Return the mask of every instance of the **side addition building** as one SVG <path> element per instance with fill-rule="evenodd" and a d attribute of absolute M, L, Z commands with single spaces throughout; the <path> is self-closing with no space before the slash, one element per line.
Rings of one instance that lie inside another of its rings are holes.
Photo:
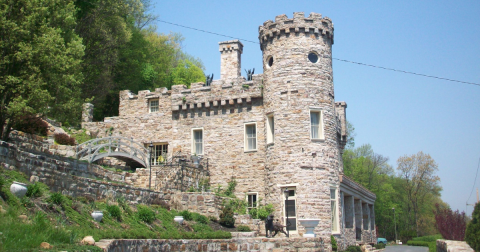
<path fill-rule="evenodd" d="M 224 186 L 234 177 L 237 183 L 236 196 L 245 198 L 249 203 L 249 207 L 255 207 L 260 198 L 261 204 L 272 203 L 275 208 L 274 216 L 285 224 L 288 211 L 289 228 L 291 236 L 299 236 L 306 233 L 301 220 L 314 219 L 320 221 L 314 230 L 315 234 L 328 240 L 334 235 L 341 248 L 361 242 L 376 242 L 374 208 L 375 195 L 343 174 L 342 154 L 346 141 L 346 102 L 335 102 L 332 63 L 332 49 L 334 34 L 333 22 L 328 18 L 312 12 L 307 18 L 303 12 L 296 12 L 292 18 L 282 15 L 277 16 L 274 21 L 267 21 L 259 27 L 260 48 L 263 53 L 263 74 L 258 74 L 248 81 L 241 75 L 241 56 L 244 44 L 237 40 L 221 42 L 219 46 L 221 58 L 221 79 L 212 81 L 207 87 L 204 83 L 193 83 L 189 90 L 183 85 L 174 85 L 171 90 L 158 88 L 153 92 L 140 90 L 137 95 L 127 90 L 120 92 L 119 116 L 106 118 L 101 122 L 92 122 L 88 114 L 84 115 L 82 126 L 101 135 L 113 128 L 112 134 L 124 136 L 148 145 L 152 142 L 154 146 L 152 162 L 154 170 L 161 154 L 168 156 L 180 152 L 184 154 L 201 156 L 209 162 L 210 184 Z"/>

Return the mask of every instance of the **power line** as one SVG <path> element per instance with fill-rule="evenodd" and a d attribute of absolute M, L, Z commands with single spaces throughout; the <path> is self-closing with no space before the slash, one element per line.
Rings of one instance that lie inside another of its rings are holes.
<path fill-rule="evenodd" d="M 352 61 L 336 58 L 331 58 L 334 60 L 365 66 L 376 68 L 408 74 L 437 79 L 460 83 L 480 86 L 480 84 L 479 83 L 469 82 L 452 79 L 429 75 L 418 73 L 402 70 L 373 65 L 359 62 Z M 229 38 L 238 39 L 247 42 L 256 44 L 260 44 L 261 43 L 249 40 L 222 34 L 217 33 L 204 30 L 196 28 L 178 24 L 158 19 L 157 21 L 168 24 L 185 28 L 198 31 L 215 35 Z"/>

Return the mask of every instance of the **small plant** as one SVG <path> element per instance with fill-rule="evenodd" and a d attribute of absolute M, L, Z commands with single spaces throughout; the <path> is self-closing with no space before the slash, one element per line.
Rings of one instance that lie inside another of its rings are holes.
<path fill-rule="evenodd" d="M 21 204 L 25 207 L 30 208 L 35 206 L 36 205 L 32 202 L 31 201 L 28 197 L 24 197 L 20 199 Z"/>
<path fill-rule="evenodd" d="M 331 237 L 332 252 L 333 251 L 337 251 L 338 247 L 337 249 L 337 243 L 335 238 L 332 234 Z"/>
<path fill-rule="evenodd" d="M 244 89 L 249 89 L 250 86 L 247 84 L 243 84 L 242 87 Z"/>
<path fill-rule="evenodd" d="M 447 208 L 441 208 L 438 203 L 434 205 L 436 208 L 435 213 L 436 227 L 442 236 L 444 238 L 448 240 L 454 240 L 463 241 L 465 237 L 466 223 L 466 217 L 464 212 L 460 213 L 457 209 L 454 213 L 449 207 Z"/>
<path fill-rule="evenodd" d="M 218 222 L 218 219 L 214 216 L 210 216 L 208 217 L 210 221 L 214 222 Z"/>
<path fill-rule="evenodd" d="M 241 225 L 237 226 L 237 231 L 242 232 L 249 232 L 251 231 L 250 227 L 244 225 Z"/>
<path fill-rule="evenodd" d="M 52 193 L 50 196 L 49 200 L 52 204 L 53 203 L 57 205 L 61 205 L 62 204 L 64 200 L 64 196 L 60 193 Z"/>
<path fill-rule="evenodd" d="M 186 96 L 183 96 L 182 98 L 182 102 L 184 102 L 185 104 L 186 100 Z"/>
<path fill-rule="evenodd" d="M 120 221 L 121 219 L 121 212 L 120 208 L 116 205 L 108 205 L 107 207 L 107 211 L 108 211 L 111 217 L 115 218 Z"/>
<path fill-rule="evenodd" d="M 373 246 L 377 249 L 382 249 L 386 247 L 387 246 L 383 243 L 378 243 Z"/>
<path fill-rule="evenodd" d="M 56 133 L 55 135 L 54 133 L 54 138 L 55 142 L 61 145 L 69 145 L 74 146 L 75 144 L 75 138 L 73 138 L 68 135 L 64 133 Z"/>
<path fill-rule="evenodd" d="M 26 196 L 29 197 L 39 197 L 43 195 L 41 187 L 39 183 L 35 183 L 27 186 L 27 191 Z"/>
<path fill-rule="evenodd" d="M 138 219 L 142 221 L 150 224 L 151 223 L 155 220 L 155 214 L 151 209 L 144 205 L 139 205 L 137 208 L 137 213 Z"/>
<path fill-rule="evenodd" d="M 350 246 L 344 251 L 349 252 L 362 252 L 361 248 L 358 246 Z"/>
<path fill-rule="evenodd" d="M 234 213 L 232 207 L 227 205 L 222 210 L 222 212 L 219 217 L 220 217 L 219 223 L 224 226 L 229 227 L 234 227 L 235 220 L 234 215 Z"/>
<path fill-rule="evenodd" d="M 192 213 L 187 210 L 183 210 L 185 211 L 182 211 L 179 213 L 182 217 L 183 215 L 184 220 L 191 221 L 193 219 L 192 214 Z"/>
<path fill-rule="evenodd" d="M 474 210 L 472 213 L 472 219 L 467 226 L 465 238 L 465 240 L 470 246 L 470 247 L 476 251 L 480 251 L 480 203 L 476 203 Z"/>
<path fill-rule="evenodd" d="M 199 223 L 206 224 L 208 224 L 209 220 L 206 216 L 196 213 L 192 213 L 193 217 L 193 220 Z"/>

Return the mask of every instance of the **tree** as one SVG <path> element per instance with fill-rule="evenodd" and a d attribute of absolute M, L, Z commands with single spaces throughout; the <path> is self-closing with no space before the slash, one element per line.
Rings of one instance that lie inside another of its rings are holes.
<path fill-rule="evenodd" d="M 421 204 L 429 194 L 437 194 L 441 189 L 438 183 L 440 179 L 434 172 L 438 170 L 438 166 L 431 156 L 420 151 L 416 154 L 409 156 L 405 155 L 397 160 L 399 175 L 399 177 L 403 179 L 402 184 L 407 200 L 406 204 L 408 219 L 407 225 L 412 225 L 411 214 L 413 210 L 413 224 L 418 236 L 419 232 L 419 214 L 421 210 Z"/>
<path fill-rule="evenodd" d="M 465 241 L 476 251 L 480 251 L 480 203 L 476 203 L 474 210 L 472 214 L 472 219 L 468 225 L 466 230 Z"/>
<path fill-rule="evenodd" d="M 464 212 L 460 213 L 457 209 L 454 213 L 449 207 L 442 207 L 438 204 L 435 205 L 436 208 L 435 213 L 436 227 L 444 239 L 450 240 L 454 240 L 463 241 L 465 237 L 466 223 L 466 217 Z"/>
<path fill-rule="evenodd" d="M 206 78 L 202 69 L 197 66 L 192 62 L 190 60 L 184 59 L 186 60 L 181 60 L 178 65 L 174 69 L 172 73 L 173 79 L 173 83 L 176 84 L 184 84 L 188 86 L 189 88 L 191 83 L 200 82 L 205 82 Z"/>
<path fill-rule="evenodd" d="M 79 95 L 79 89 L 83 78 L 80 65 L 84 50 L 81 40 L 74 32 L 75 23 L 75 8 L 73 1 L 63 0 L 0 0 L 0 50 L 2 55 L 0 59 L 0 135 L 3 140 L 7 139 L 12 126 L 21 116 L 30 115 L 48 116 L 63 122 L 74 123 L 79 121 L 81 109 Z"/>

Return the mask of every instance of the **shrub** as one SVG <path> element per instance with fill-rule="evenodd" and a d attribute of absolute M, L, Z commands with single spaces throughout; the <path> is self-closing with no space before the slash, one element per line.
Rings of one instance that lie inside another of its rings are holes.
<path fill-rule="evenodd" d="M 213 232 L 213 229 L 209 226 L 205 224 L 197 223 L 198 224 L 193 224 L 192 227 L 195 232 Z"/>
<path fill-rule="evenodd" d="M 331 237 L 332 252 L 333 251 L 337 251 L 337 243 L 335 238 L 332 234 Z"/>
<path fill-rule="evenodd" d="M 414 241 L 421 241 L 432 242 L 436 242 L 437 239 L 443 239 L 443 237 L 439 234 L 435 235 L 425 236 L 419 237 L 415 237 L 411 239 Z"/>
<path fill-rule="evenodd" d="M 237 227 L 237 231 L 242 232 L 249 232 L 251 231 L 250 227 L 244 225 L 240 225 Z"/>
<path fill-rule="evenodd" d="M 39 197 L 43 195 L 42 189 L 39 183 L 35 183 L 27 186 L 27 191 L 26 196 L 29 197 Z"/>
<path fill-rule="evenodd" d="M 151 209 L 144 205 L 139 205 L 137 208 L 137 213 L 138 219 L 147 223 L 152 223 L 155 219 L 155 213 Z"/>
<path fill-rule="evenodd" d="M 217 222 L 219 220 L 214 216 L 209 216 L 208 219 L 213 222 Z"/>
<path fill-rule="evenodd" d="M 112 217 L 115 218 L 120 221 L 121 219 L 121 213 L 120 208 L 116 205 L 108 205 L 107 208 L 107 210 Z"/>
<path fill-rule="evenodd" d="M 470 247 L 476 251 L 480 251 L 480 203 L 476 203 L 474 210 L 472 214 L 472 219 L 468 225 L 466 231 L 465 240 L 470 246 Z"/>
<path fill-rule="evenodd" d="M 374 245 L 375 249 L 382 249 L 386 247 L 387 246 L 383 243 L 378 243 Z"/>
<path fill-rule="evenodd" d="M 75 138 L 73 138 L 68 135 L 64 133 L 56 133 L 55 132 L 54 137 L 55 142 L 61 145 L 69 145 L 74 146 L 75 144 Z"/>
<path fill-rule="evenodd" d="M 193 220 L 192 213 L 187 210 L 183 210 L 185 211 L 182 211 L 179 213 L 182 217 L 183 215 L 184 220 L 190 221 Z"/>
<path fill-rule="evenodd" d="M 400 239 L 403 243 L 406 243 L 414 237 L 418 236 L 417 235 L 415 230 L 404 230 L 399 233 Z"/>
<path fill-rule="evenodd" d="M 429 243 L 430 242 L 422 241 L 417 241 L 411 240 L 407 242 L 407 245 L 416 246 L 423 246 L 428 247 Z"/>
<path fill-rule="evenodd" d="M 31 134 L 35 134 L 43 136 L 47 136 L 48 127 L 49 127 L 47 122 L 38 117 L 30 115 L 26 115 L 18 118 L 12 128 L 13 128 L 20 131 Z"/>
<path fill-rule="evenodd" d="M 358 246 L 350 246 L 344 251 L 349 252 L 362 252 L 360 247 Z"/>
<path fill-rule="evenodd" d="M 234 227 L 234 224 L 235 222 L 233 209 L 229 206 L 225 206 L 222 210 L 222 212 L 219 217 L 220 217 L 219 223 L 224 226 L 229 227 Z"/>
<path fill-rule="evenodd" d="M 193 220 L 199 223 L 206 224 L 208 224 L 209 221 L 207 217 L 203 215 L 197 213 L 193 213 Z"/>
<path fill-rule="evenodd" d="M 64 199 L 63 195 L 60 193 L 52 193 L 49 198 L 50 202 L 55 204 L 60 205 L 63 203 Z"/>
<path fill-rule="evenodd" d="M 465 237 L 466 223 L 466 217 L 464 212 L 460 213 L 457 209 L 454 213 L 449 207 L 447 208 L 441 208 L 438 203 L 435 204 L 436 210 L 433 212 L 435 213 L 436 227 L 437 229 L 443 237 L 448 240 L 454 240 L 463 241 Z"/>

